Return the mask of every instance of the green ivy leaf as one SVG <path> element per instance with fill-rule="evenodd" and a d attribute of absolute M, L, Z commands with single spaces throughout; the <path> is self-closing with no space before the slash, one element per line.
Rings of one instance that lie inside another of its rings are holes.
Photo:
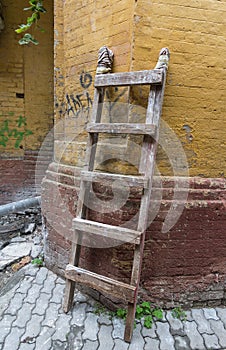
<path fill-rule="evenodd" d="M 26 45 L 30 43 L 35 44 L 33 45 L 38 45 L 39 42 L 30 34 L 28 33 L 26 33 L 23 38 L 20 39 L 19 42 L 20 45 Z"/>
<path fill-rule="evenodd" d="M 124 319 L 126 318 L 127 314 L 127 310 L 123 309 L 118 309 L 116 312 L 117 317 Z"/>
<path fill-rule="evenodd" d="M 18 29 L 15 30 L 15 32 L 19 34 L 29 29 L 31 25 L 32 24 L 23 24 L 21 25 L 20 25 Z"/>
<path fill-rule="evenodd" d="M 163 311 L 160 309 L 154 309 L 152 313 L 153 316 L 160 320 L 163 319 Z"/>
<path fill-rule="evenodd" d="M 153 322 L 153 320 L 152 315 L 149 315 L 145 317 L 144 322 L 144 326 L 149 329 L 152 328 Z"/>
<path fill-rule="evenodd" d="M 148 315 L 151 314 L 151 306 L 150 302 L 144 302 L 140 305 L 142 306 L 144 315 Z"/>

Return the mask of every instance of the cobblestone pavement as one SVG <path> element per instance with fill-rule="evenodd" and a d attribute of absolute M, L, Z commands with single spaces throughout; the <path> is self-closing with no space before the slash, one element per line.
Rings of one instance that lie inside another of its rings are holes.
<path fill-rule="evenodd" d="M 226 350 L 226 308 L 211 308 L 193 309 L 187 312 L 187 320 L 182 322 L 173 318 L 170 311 L 164 312 L 164 317 L 162 321 L 155 322 L 152 328 L 148 329 L 144 327 L 142 321 L 137 323 L 131 344 L 123 342 L 124 326 L 123 321 L 116 318 L 110 319 L 106 314 L 96 315 L 94 311 L 94 300 L 78 292 L 75 296 L 75 305 L 72 311 L 66 314 L 62 311 L 62 302 L 65 282 L 50 271 L 43 267 L 39 269 L 30 264 L 20 270 L 12 281 L 3 288 L 0 299 L 0 350 L 7 350 L 168 350 L 209 349 Z"/>

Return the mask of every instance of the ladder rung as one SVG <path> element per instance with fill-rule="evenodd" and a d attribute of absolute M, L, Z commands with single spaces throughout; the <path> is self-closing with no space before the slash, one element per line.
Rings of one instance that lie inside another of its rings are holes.
<path fill-rule="evenodd" d="M 87 285 L 89 287 L 102 292 L 105 292 L 117 298 L 133 303 L 135 295 L 136 287 L 130 285 L 95 273 L 69 264 L 66 267 L 65 273 L 65 277 L 70 280 Z"/>
<path fill-rule="evenodd" d="M 128 242 L 138 244 L 140 243 L 140 238 L 141 232 L 123 227 L 119 226 L 114 226 L 98 222 L 83 219 L 79 218 L 74 218 L 73 221 L 73 228 L 76 230 L 91 234 L 97 235 L 116 240 L 123 242 Z"/>
<path fill-rule="evenodd" d="M 99 172 L 85 171 L 81 171 L 81 179 L 84 181 L 98 182 L 99 181 L 104 185 L 108 185 L 113 181 L 120 181 L 125 182 L 130 186 L 140 187 L 144 188 L 148 188 L 149 180 L 149 179 L 143 176 L 138 176 L 126 175 L 107 173 Z"/>
<path fill-rule="evenodd" d="M 134 123 L 136 124 L 128 123 L 90 123 L 89 125 L 88 123 L 86 130 L 91 133 L 107 133 L 128 134 L 138 134 L 136 135 L 146 134 L 151 136 L 154 137 L 156 133 L 156 126 L 152 124 L 142 124 Z"/>
<path fill-rule="evenodd" d="M 117 73 L 109 74 L 104 74 L 96 75 L 94 85 L 96 87 L 119 86 L 139 85 L 152 84 L 162 84 L 163 78 L 163 71 L 159 69 L 160 70 L 156 69 L 157 70 L 149 70 L 130 72 Z"/>

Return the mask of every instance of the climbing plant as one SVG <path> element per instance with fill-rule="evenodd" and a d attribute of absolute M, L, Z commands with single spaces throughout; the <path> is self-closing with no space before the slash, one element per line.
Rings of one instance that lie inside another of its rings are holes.
<path fill-rule="evenodd" d="M 24 8 L 25 11 L 31 11 L 32 15 L 27 17 L 27 22 L 28 23 L 19 25 L 19 28 L 15 30 L 17 32 L 16 33 L 20 34 L 26 32 L 23 37 L 19 40 L 19 44 L 22 45 L 26 45 L 30 43 L 37 45 L 39 42 L 35 39 L 33 35 L 28 32 L 32 26 L 36 26 L 34 27 L 37 28 L 42 32 L 45 30 L 37 25 L 40 18 L 43 13 L 46 13 L 46 10 L 43 5 L 43 0 L 30 0 L 29 3 L 29 7 Z"/>

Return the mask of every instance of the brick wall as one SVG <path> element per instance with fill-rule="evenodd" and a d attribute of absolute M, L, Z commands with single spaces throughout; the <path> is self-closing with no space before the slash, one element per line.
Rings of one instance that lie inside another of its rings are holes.
<path fill-rule="evenodd" d="M 52 2 L 48 2 L 47 7 L 47 14 L 43 16 L 40 25 L 47 31 L 41 34 L 38 30 L 34 34 L 41 43 L 37 46 L 31 46 L 23 47 L 18 44 L 20 36 L 15 33 L 15 29 L 22 23 L 24 23 L 27 14 L 29 13 L 22 10 L 27 5 L 26 1 L 19 1 L 2 1 L 5 28 L 0 34 L 1 53 L 0 80 L 0 169 L 1 174 L 0 187 L 0 202 L 1 204 L 24 198 L 35 194 L 35 167 L 39 150 L 46 135 L 53 125 L 53 56 L 52 52 L 53 40 L 53 15 Z"/>
<path fill-rule="evenodd" d="M 222 35 L 224 28 L 223 14 L 226 10 L 224 2 L 195 1 L 180 3 L 167 0 L 148 2 L 144 1 L 89 2 L 56 1 L 55 14 L 55 162 L 50 166 L 42 186 L 43 213 L 46 219 L 47 232 L 46 251 L 46 264 L 61 275 L 68 260 L 71 236 L 71 223 L 75 214 L 81 169 L 83 165 L 87 138 L 84 128 L 90 117 L 93 94 L 93 85 L 98 49 L 105 44 L 113 50 L 115 55 L 113 72 L 154 69 L 161 47 L 168 46 L 171 53 L 170 67 L 168 71 L 157 160 L 158 171 L 162 176 L 163 189 L 153 220 L 147 231 L 140 295 L 145 299 L 156 301 L 168 306 L 178 303 L 189 305 L 221 303 L 225 300 L 224 238 L 225 216 L 225 146 L 223 134 L 225 123 L 225 85 L 218 82 L 225 77 L 225 63 L 221 58 L 225 48 Z M 132 259 L 132 246 L 128 245 L 111 249 L 95 249 L 83 248 L 81 265 L 90 268 L 96 272 L 117 277 L 121 280 L 128 281 Z M 106 142 L 102 139 L 103 151 L 99 152 L 97 167 L 107 171 L 136 172 L 137 158 L 133 139 L 120 141 L 113 138 Z M 141 121 L 143 117 L 147 90 L 136 88 L 129 92 L 109 91 L 109 98 L 113 103 L 117 98 L 113 117 L 120 115 L 125 105 L 135 109 Z M 129 220 L 136 214 L 140 194 L 133 190 L 128 202 L 123 208 L 112 213 L 102 214 L 98 203 L 98 213 L 90 210 L 90 218 L 117 225 Z M 96 187 L 97 199 L 111 199 L 110 190 Z M 172 228 L 162 231 L 170 212 L 172 216 Z M 181 203 L 184 209 L 179 218 L 177 214 Z M 130 114 L 127 118 L 132 121 L 134 115 Z M 128 162 L 117 161 L 121 157 Z M 185 199 L 181 202 L 177 194 Z M 188 198 L 183 197 L 188 190 Z"/>
<path fill-rule="evenodd" d="M 132 70 L 144 69 L 148 66 L 154 67 L 156 58 L 161 47 L 169 46 L 171 57 L 167 80 L 167 84 L 162 117 L 174 131 L 182 143 L 188 159 L 190 176 L 219 177 L 224 177 L 226 168 L 224 160 L 226 156 L 226 147 L 223 134 L 226 127 L 225 112 L 225 87 L 222 83 L 226 78 L 226 62 L 221 59 L 225 46 L 222 34 L 225 30 L 224 18 L 226 10 L 226 2 L 206 1 L 197 2 L 192 0 L 188 3 L 184 1 L 153 0 L 147 7 L 147 0 L 136 2 L 134 17 L 134 43 L 132 57 Z M 161 173 L 166 175 L 170 173 L 162 163 L 161 168 Z"/>
<path fill-rule="evenodd" d="M 187 306 L 200 305 L 218 305 L 225 302 L 225 237 L 224 231 L 226 218 L 225 209 L 225 183 L 220 179 L 180 178 L 180 191 L 186 188 L 186 181 L 189 181 L 190 187 L 187 200 L 182 214 L 175 225 L 168 232 L 162 232 L 163 225 L 173 200 L 173 178 L 165 177 L 161 188 L 156 187 L 155 191 L 159 190 L 162 195 L 158 203 L 160 207 L 156 214 L 152 219 L 146 233 L 146 237 L 141 280 L 140 297 L 170 307 L 179 303 Z M 72 237 L 72 220 L 76 212 L 77 193 L 81 174 L 77 167 L 52 163 L 48 170 L 42 189 L 42 208 L 46 223 L 47 230 L 46 253 L 45 260 L 48 267 L 63 276 L 65 267 L 69 260 L 70 243 Z M 80 266 L 105 275 L 111 277 L 113 276 L 124 282 L 129 282 L 133 252 L 133 246 L 129 244 L 107 248 L 100 248 L 104 242 L 96 237 L 91 240 L 85 238 L 87 247 L 83 248 Z M 98 204 L 98 212 L 89 210 L 89 219 L 116 225 L 122 225 L 129 222 L 137 213 L 140 193 L 132 189 L 128 201 L 121 209 L 111 213 L 103 214 L 102 207 Z M 97 198 L 105 198 L 104 206 L 111 190 L 102 186 L 95 186 Z M 88 248 L 95 245 L 99 248 Z M 105 247 L 109 247 L 105 241 Z"/>

